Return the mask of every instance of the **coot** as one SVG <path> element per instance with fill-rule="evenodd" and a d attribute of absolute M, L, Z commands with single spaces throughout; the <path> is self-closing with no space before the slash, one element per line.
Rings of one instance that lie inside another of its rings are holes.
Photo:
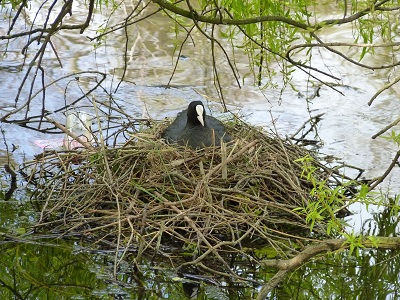
<path fill-rule="evenodd" d="M 212 146 L 220 146 L 221 137 L 225 143 L 226 142 L 230 141 L 231 137 L 226 132 L 222 122 L 211 116 L 206 115 L 202 101 L 194 101 L 189 104 L 187 109 L 179 113 L 174 121 L 165 130 L 162 135 L 168 143 L 177 143 L 181 145 L 186 145 L 192 148 L 198 148 Z"/>

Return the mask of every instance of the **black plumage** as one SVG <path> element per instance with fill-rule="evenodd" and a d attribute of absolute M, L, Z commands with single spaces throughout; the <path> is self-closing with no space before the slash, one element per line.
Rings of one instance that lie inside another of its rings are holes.
<path fill-rule="evenodd" d="M 174 121 L 165 130 L 162 135 L 168 143 L 177 143 L 181 145 L 186 145 L 194 149 L 203 147 L 214 146 L 220 146 L 221 137 L 225 143 L 226 142 L 230 141 L 231 137 L 226 133 L 225 128 L 221 121 L 211 116 L 206 115 L 204 107 L 201 101 L 194 101 L 189 104 L 188 108 L 179 113 Z"/>

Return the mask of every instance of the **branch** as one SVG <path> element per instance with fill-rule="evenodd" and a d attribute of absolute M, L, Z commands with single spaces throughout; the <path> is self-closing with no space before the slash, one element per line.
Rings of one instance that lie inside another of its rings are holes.
<path fill-rule="evenodd" d="M 311 29 L 308 25 L 304 23 L 298 22 L 292 19 L 280 16 L 263 16 L 251 18 L 243 19 L 237 19 L 235 20 L 223 18 L 220 16 L 214 18 L 198 14 L 196 11 L 191 11 L 183 9 L 179 7 L 174 4 L 170 3 L 165 0 L 153 0 L 151 1 L 157 4 L 163 8 L 168 10 L 178 15 L 185 17 L 194 21 L 207 23 L 211 24 L 222 25 L 242 25 L 253 24 L 263 22 L 269 22 L 274 21 L 286 23 L 295 27 L 301 28 L 306 30 Z"/>
<path fill-rule="evenodd" d="M 330 47 L 349 47 L 372 48 L 376 48 L 393 47 L 400 46 L 400 42 L 392 43 L 370 44 L 361 44 L 340 42 L 324 43 L 315 35 L 313 35 L 320 43 L 311 43 L 301 44 L 290 47 L 287 51 L 286 56 L 289 62 L 297 66 L 301 66 L 308 69 L 320 72 L 322 74 L 330 77 L 337 80 L 341 80 L 340 79 L 332 75 L 314 68 L 306 65 L 302 63 L 294 61 L 291 57 L 292 52 L 297 49 L 307 48 L 320 47 L 328 50 L 336 54 L 355 65 L 365 68 L 373 70 L 377 70 L 391 68 L 399 65 L 400 63 L 396 63 L 388 65 L 372 66 L 360 63 L 350 58 L 339 51 L 333 49 Z M 387 88 L 396 83 L 400 80 L 400 79 L 396 79 L 392 84 L 385 88 Z"/>
<path fill-rule="evenodd" d="M 368 106 L 371 106 L 373 101 L 384 91 L 388 89 L 395 84 L 400 81 L 400 75 L 393 80 L 393 82 L 390 82 L 384 86 L 378 91 L 373 96 L 368 103 Z"/>
<path fill-rule="evenodd" d="M 37 119 L 41 120 L 42 118 L 51 114 L 60 112 L 65 111 L 69 108 L 72 107 L 82 100 L 85 99 L 99 87 L 101 87 L 101 85 L 106 78 L 106 74 L 101 72 L 95 71 L 80 71 L 82 72 L 71 73 L 54 80 L 35 93 L 36 94 L 31 95 L 31 99 L 28 99 L 24 104 L 0 117 L 0 122 L 17 124 L 17 125 L 35 130 L 44 133 L 48 133 L 57 128 L 58 127 L 54 127 L 40 130 L 35 127 L 27 125 L 33 122 Z M 83 74 L 97 74 L 101 76 L 99 80 L 97 80 L 95 86 L 85 93 L 80 97 L 74 100 L 70 103 L 63 106 L 51 112 L 47 111 L 43 112 L 39 115 L 27 116 L 27 112 L 28 114 L 30 101 L 49 87 L 61 81 L 70 77 L 74 77 L 80 79 L 78 75 Z M 25 116 L 21 119 L 9 119 L 14 115 L 23 110 L 25 108 Z"/>
<path fill-rule="evenodd" d="M 61 130 L 66 134 L 73 139 L 77 141 L 84 147 L 88 150 L 94 150 L 94 147 L 90 144 L 92 143 L 88 142 L 75 134 L 59 123 L 54 120 L 49 118 L 46 116 L 44 116 L 48 122 L 52 123 L 54 125 Z"/>
<path fill-rule="evenodd" d="M 388 168 L 384 173 L 384 174 L 377 179 L 374 183 L 369 186 L 369 191 L 373 190 L 376 186 L 380 184 L 391 172 L 393 168 L 394 168 L 400 157 L 400 149 L 396 154 Z"/>
<path fill-rule="evenodd" d="M 391 128 L 397 125 L 400 121 L 400 115 L 398 118 L 384 128 L 379 131 L 379 132 L 375 134 L 370 138 L 374 139 L 378 138 L 377 137 L 381 135 L 387 131 Z"/>
<path fill-rule="evenodd" d="M 202 22 L 211 24 L 230 25 L 244 25 L 265 22 L 281 22 L 301 29 L 315 31 L 329 25 L 338 25 L 352 22 L 357 19 L 369 13 L 379 10 L 388 10 L 388 9 L 380 7 L 390 0 L 381 1 L 381 2 L 345 18 L 324 20 L 313 25 L 309 25 L 305 23 L 296 21 L 290 18 L 279 16 L 271 15 L 249 18 L 232 20 L 224 18 L 220 15 L 216 17 L 210 17 L 198 14 L 196 11 L 188 10 L 183 9 L 172 3 L 170 3 L 165 0 L 152 0 L 152 2 L 158 4 L 159 6 L 176 14 L 198 22 Z"/>
<path fill-rule="evenodd" d="M 330 240 L 322 241 L 317 244 L 313 244 L 304 248 L 304 250 L 294 257 L 287 260 L 269 260 L 261 261 L 261 265 L 268 267 L 275 267 L 280 270 L 272 277 L 272 279 L 263 286 L 256 300 L 266 299 L 268 295 L 279 283 L 283 281 L 288 274 L 305 263 L 306 262 L 319 254 L 341 250 L 349 248 L 350 244 L 346 243 L 347 239 L 332 239 Z M 365 248 L 391 249 L 396 250 L 400 249 L 400 237 L 374 237 L 371 239 L 368 237 L 364 237 L 360 244 Z M 372 240 L 377 240 L 379 243 L 373 243 Z"/>
<path fill-rule="evenodd" d="M 86 21 L 82 24 L 82 27 L 80 31 L 80 34 L 82 34 L 87 27 L 88 27 L 93 14 L 94 8 L 94 0 L 90 0 L 89 4 L 88 13 Z"/>

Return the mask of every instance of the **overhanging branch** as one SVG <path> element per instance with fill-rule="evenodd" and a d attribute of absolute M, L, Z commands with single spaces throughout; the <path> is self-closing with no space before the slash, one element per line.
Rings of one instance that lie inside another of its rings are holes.
<path fill-rule="evenodd" d="M 199 14 L 194 9 L 186 10 L 176 5 L 165 0 L 152 0 L 152 2 L 157 4 L 164 9 L 168 10 L 176 14 L 198 22 L 202 22 L 211 24 L 232 25 L 242 25 L 253 24 L 263 22 L 279 22 L 288 24 L 301 29 L 313 31 L 317 30 L 330 25 L 337 25 L 349 23 L 370 13 L 377 10 L 395 10 L 399 8 L 390 9 L 381 7 L 390 0 L 385 0 L 362 10 L 348 17 L 337 19 L 330 19 L 324 20 L 313 25 L 308 25 L 307 23 L 299 22 L 290 18 L 274 15 L 270 15 L 241 19 L 230 19 L 224 18 L 219 14 L 215 17 L 211 17 Z"/>
<path fill-rule="evenodd" d="M 347 239 L 333 239 L 319 242 L 319 243 L 310 245 L 304 248 L 304 250 L 294 257 L 286 260 L 266 260 L 261 262 L 261 265 L 265 266 L 278 268 L 279 270 L 262 288 L 257 298 L 257 300 L 265 299 L 270 292 L 281 282 L 285 279 L 288 274 L 306 262 L 318 255 L 324 253 L 347 249 L 350 247 L 350 243 L 347 243 Z M 365 248 L 385 249 L 400 250 L 400 237 L 364 237 L 361 241 L 361 245 Z"/>

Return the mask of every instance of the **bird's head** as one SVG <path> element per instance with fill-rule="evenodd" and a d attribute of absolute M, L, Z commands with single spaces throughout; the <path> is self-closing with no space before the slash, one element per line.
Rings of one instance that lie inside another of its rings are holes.
<path fill-rule="evenodd" d="M 197 126 L 201 124 L 201 126 L 205 127 L 205 109 L 201 101 L 194 101 L 189 104 L 189 106 L 187 112 L 188 123 L 192 125 L 193 126 Z"/>

